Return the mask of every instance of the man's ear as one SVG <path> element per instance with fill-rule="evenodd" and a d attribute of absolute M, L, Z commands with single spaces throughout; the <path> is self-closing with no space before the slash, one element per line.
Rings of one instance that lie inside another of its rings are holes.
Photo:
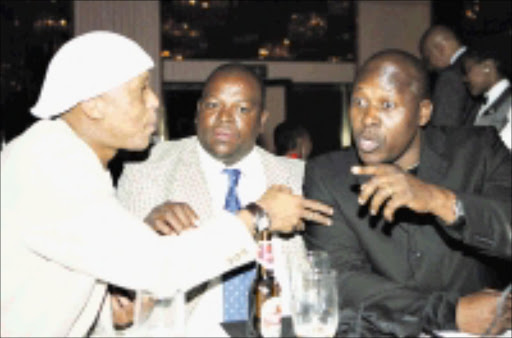
<path fill-rule="evenodd" d="M 419 107 L 419 124 L 422 128 L 423 127 L 430 121 L 432 113 L 433 108 L 433 104 L 431 100 L 427 99 L 425 99 L 420 102 Z"/>
<path fill-rule="evenodd" d="M 260 133 L 263 133 L 264 129 L 264 127 L 269 116 L 269 112 L 267 110 L 263 110 L 261 113 L 260 120 Z"/>
<path fill-rule="evenodd" d="M 95 97 L 83 101 L 80 103 L 82 110 L 86 116 L 90 118 L 91 119 L 96 120 L 104 118 L 105 111 L 104 110 L 104 102 L 99 97 Z"/>
<path fill-rule="evenodd" d="M 497 68 L 495 63 L 494 60 L 490 59 L 485 59 L 481 64 L 483 68 L 483 71 L 487 73 L 493 71 L 495 71 Z"/>

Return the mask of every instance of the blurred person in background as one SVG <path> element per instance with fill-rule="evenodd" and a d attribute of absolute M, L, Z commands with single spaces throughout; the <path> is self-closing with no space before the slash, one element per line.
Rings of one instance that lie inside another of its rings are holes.
<path fill-rule="evenodd" d="M 312 150 L 312 141 L 309 132 L 302 126 L 288 121 L 284 121 L 275 127 L 274 132 L 274 143 L 277 155 L 289 157 L 289 158 L 302 159 L 306 160 L 309 156 Z"/>
<path fill-rule="evenodd" d="M 509 79 L 510 73 L 510 58 L 506 59 L 494 49 L 482 47 L 477 48 L 473 48 L 468 51 L 464 57 L 465 78 L 468 89 L 474 97 L 480 99 L 480 103 L 472 110 L 469 118 L 476 126 L 494 126 L 498 131 L 502 139 L 509 149 L 511 148 L 511 131 L 512 93 Z"/>
<path fill-rule="evenodd" d="M 433 110 L 432 117 L 429 124 L 439 126 L 463 126 L 472 124 L 468 116 L 475 103 L 467 89 L 464 83 L 464 77 L 462 59 L 467 49 L 453 30 L 445 26 L 440 25 L 436 25 L 429 28 L 422 36 L 419 45 L 420 52 L 428 68 L 437 72 L 437 77 L 435 82 L 432 96 Z"/>

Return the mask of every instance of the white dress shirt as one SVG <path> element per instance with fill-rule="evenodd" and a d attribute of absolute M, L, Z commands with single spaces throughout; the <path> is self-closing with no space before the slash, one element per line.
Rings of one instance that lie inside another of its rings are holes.
<path fill-rule="evenodd" d="M 462 53 L 464 53 L 467 49 L 467 47 L 465 46 L 463 46 L 457 50 L 452 56 L 450 59 L 450 64 L 453 65 L 455 63 Z"/>
<path fill-rule="evenodd" d="M 509 109 L 508 116 L 508 121 L 504 128 L 501 130 L 500 135 L 502 139 L 505 144 L 509 149 L 510 150 L 512 150 L 512 109 Z"/>
<path fill-rule="evenodd" d="M 240 161 L 231 167 L 227 167 L 220 161 L 216 159 L 204 150 L 198 141 L 198 151 L 201 168 L 205 176 L 210 194 L 212 199 L 213 210 L 216 212 L 224 209 L 225 198 L 229 187 L 229 183 L 227 174 L 222 172 L 224 168 L 235 168 L 241 171 L 240 178 L 237 187 L 237 193 L 242 207 L 251 202 L 258 200 L 266 190 L 266 180 L 262 164 L 258 154 L 254 149 Z M 211 318 L 214 322 L 219 323 L 223 321 L 223 284 L 221 278 L 212 282 L 211 287 L 195 311 L 199 311 L 194 315 L 198 318 Z M 205 311 L 205 316 L 197 314 L 202 311 Z M 201 332 L 207 332 L 202 329 Z"/>
<path fill-rule="evenodd" d="M 256 248 L 252 237 L 239 219 L 227 212 L 220 212 L 218 217 L 205 222 L 198 230 L 191 230 L 179 236 L 160 236 L 122 207 L 115 197 L 111 177 L 92 150 L 63 120 L 45 120 L 37 122 L 24 133 L 6 146 L 1 155 L 1 336 L 84 336 L 93 322 L 104 300 L 106 282 L 132 289 L 144 289 L 166 295 L 173 295 L 178 289 L 185 290 L 255 258 Z M 197 247 L 201 247 L 205 255 L 197 255 Z M 233 241 L 225 241 L 226 236 L 232 237 Z M 191 270 L 191 266 L 202 266 Z"/>
<path fill-rule="evenodd" d="M 259 155 L 254 149 L 240 161 L 231 167 L 227 167 L 220 161 L 214 158 L 203 149 L 198 141 L 198 149 L 201 167 L 206 179 L 211 196 L 214 210 L 220 210 L 224 209 L 225 200 L 229 185 L 228 175 L 223 173 L 223 169 L 228 168 L 239 169 L 241 173 L 237 187 L 237 193 L 242 207 L 251 202 L 258 200 L 266 190 L 266 180 L 263 167 Z"/>
<path fill-rule="evenodd" d="M 482 115 L 485 110 L 493 104 L 506 89 L 510 87 L 510 83 L 508 79 L 502 79 L 495 84 L 487 91 L 482 95 L 486 98 L 486 103 L 480 107 L 479 111 L 476 118 L 477 119 Z"/>

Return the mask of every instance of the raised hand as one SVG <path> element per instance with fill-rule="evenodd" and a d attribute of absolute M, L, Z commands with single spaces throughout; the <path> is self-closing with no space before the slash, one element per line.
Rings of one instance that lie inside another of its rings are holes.
<path fill-rule="evenodd" d="M 370 180 L 362 185 L 359 195 L 358 201 L 361 205 L 369 203 L 369 210 L 372 215 L 376 215 L 382 207 L 383 217 L 389 222 L 393 221 L 396 210 L 402 207 L 406 207 L 419 213 L 431 213 L 440 217 L 447 223 L 452 223 L 455 219 L 455 215 L 453 211 L 453 206 L 455 202 L 455 194 L 445 188 L 424 182 L 395 165 L 387 164 L 376 164 L 378 165 L 356 166 L 352 167 L 352 174 L 359 175 L 371 176 Z"/>
<path fill-rule="evenodd" d="M 330 217 L 334 210 L 329 206 L 317 201 L 307 199 L 299 195 L 293 194 L 291 189 L 283 185 L 272 185 L 257 202 L 269 215 L 271 222 L 271 230 L 286 233 L 304 229 L 304 224 L 303 220 L 310 220 L 325 225 L 331 225 L 331 221 Z"/>
<path fill-rule="evenodd" d="M 165 235 L 178 235 L 182 232 L 192 228 L 195 228 L 198 217 L 194 211 L 189 205 L 185 203 L 167 201 L 152 210 L 144 220 L 148 224 L 156 231 L 160 234 Z"/>

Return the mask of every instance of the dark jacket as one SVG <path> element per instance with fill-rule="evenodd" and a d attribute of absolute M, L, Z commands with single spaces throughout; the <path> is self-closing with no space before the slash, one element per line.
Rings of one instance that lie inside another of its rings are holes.
<path fill-rule="evenodd" d="M 473 108 L 475 104 L 475 100 L 471 96 L 464 82 L 463 61 L 463 54 L 461 54 L 454 64 L 440 71 L 436 80 L 433 92 L 432 99 L 434 106 L 430 125 L 437 126 L 471 126 L 473 121 L 468 118 L 470 112 Z"/>
<path fill-rule="evenodd" d="M 455 329 L 455 309 L 458 298 L 486 287 L 499 287 L 494 267 L 497 262 L 510 266 L 511 248 L 511 210 L 512 206 L 511 173 L 511 156 L 493 128 L 485 127 L 466 128 L 428 128 L 422 133 L 420 162 L 416 176 L 422 180 L 454 191 L 465 207 L 466 223 L 455 229 L 445 226 L 441 220 L 431 215 L 420 215 L 405 209 L 399 209 L 392 224 L 386 223 L 380 216 L 370 217 L 367 207 L 357 205 L 358 190 L 363 179 L 350 173 L 350 168 L 359 163 L 355 149 L 349 149 L 331 153 L 315 158 L 306 165 L 304 192 L 307 197 L 324 202 L 334 207 L 333 225 L 329 227 L 314 225 L 306 227 L 305 240 L 308 248 L 326 250 L 330 255 L 332 264 L 338 272 L 341 307 L 365 312 L 372 322 L 382 324 L 383 333 L 401 336 L 410 335 L 417 336 L 421 331 L 437 329 Z"/>

